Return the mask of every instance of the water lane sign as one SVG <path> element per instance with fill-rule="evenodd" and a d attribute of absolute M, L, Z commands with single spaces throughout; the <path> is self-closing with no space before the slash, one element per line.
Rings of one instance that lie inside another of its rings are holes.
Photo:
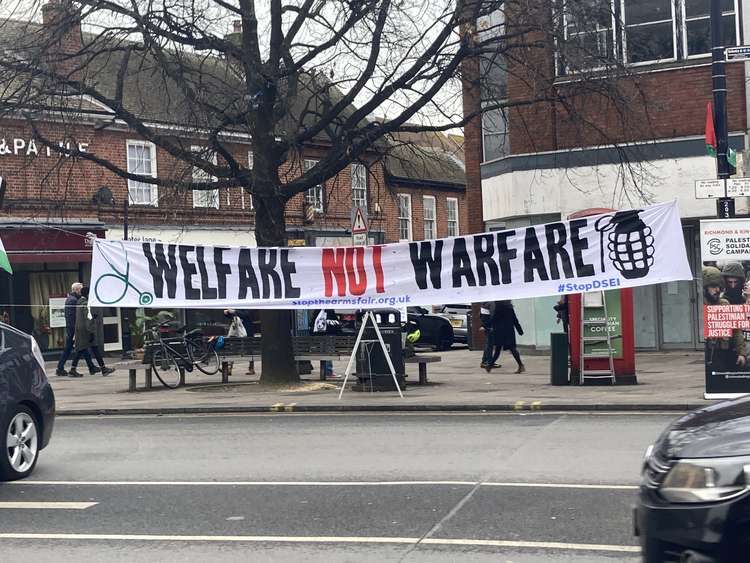
<path fill-rule="evenodd" d="M 725 180 L 721 179 L 710 179 L 706 180 L 695 180 L 695 195 L 696 199 L 710 199 L 714 198 L 725 197 L 725 193 L 726 189 Z"/>
<path fill-rule="evenodd" d="M 728 62 L 750 60 L 750 45 L 742 45 L 744 46 L 727 47 L 725 50 L 725 60 Z"/>
<path fill-rule="evenodd" d="M 727 197 L 743 197 L 750 196 L 750 177 L 748 178 L 736 178 L 727 180 Z"/>

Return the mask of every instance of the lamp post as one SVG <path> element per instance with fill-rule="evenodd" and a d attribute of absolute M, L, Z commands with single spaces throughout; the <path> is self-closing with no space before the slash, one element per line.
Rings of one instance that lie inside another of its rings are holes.
<path fill-rule="evenodd" d="M 714 118 L 717 147 L 716 153 L 717 161 L 717 178 L 723 180 L 729 179 L 730 174 L 730 167 L 727 159 L 728 147 L 727 100 L 727 92 L 725 62 L 725 48 L 722 36 L 722 16 L 720 0 L 710 0 L 710 19 L 712 54 L 712 85 L 714 108 Z M 734 198 L 724 197 L 717 200 L 717 217 L 722 218 L 734 217 Z"/>
<path fill-rule="evenodd" d="M 133 357 L 129 318 L 129 309 L 120 307 L 122 329 L 121 333 L 122 339 L 122 355 L 123 359 L 129 359 Z M 116 203 L 111 190 L 106 186 L 101 186 L 92 198 L 93 202 L 99 206 L 103 204 L 115 207 Z M 123 203 L 123 240 L 127 241 L 129 233 L 129 194 L 125 195 Z"/>
<path fill-rule="evenodd" d="M 129 359 L 133 357 L 129 315 L 129 308 L 121 308 L 122 336 L 123 347 L 122 352 L 123 359 Z M 129 192 L 124 196 L 123 207 L 123 240 L 127 242 L 129 235 Z"/>

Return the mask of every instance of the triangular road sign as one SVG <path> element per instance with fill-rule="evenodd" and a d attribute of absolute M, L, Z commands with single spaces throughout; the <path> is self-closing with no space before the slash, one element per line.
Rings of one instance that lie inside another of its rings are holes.
<path fill-rule="evenodd" d="M 352 234 L 361 233 L 366 233 L 368 230 L 367 221 L 365 217 L 361 207 L 357 207 L 355 211 L 354 216 L 352 223 Z"/>

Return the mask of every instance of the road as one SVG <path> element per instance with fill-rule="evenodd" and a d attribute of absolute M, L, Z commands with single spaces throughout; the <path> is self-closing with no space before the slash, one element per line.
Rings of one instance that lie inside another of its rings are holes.
<path fill-rule="evenodd" d="M 61 418 L 31 480 L 0 485 L 0 552 L 41 561 L 79 560 L 180 561 L 430 561 L 637 561 L 638 551 L 631 531 L 630 508 L 636 489 L 642 452 L 672 417 L 664 415 L 537 414 L 289 415 Z"/>

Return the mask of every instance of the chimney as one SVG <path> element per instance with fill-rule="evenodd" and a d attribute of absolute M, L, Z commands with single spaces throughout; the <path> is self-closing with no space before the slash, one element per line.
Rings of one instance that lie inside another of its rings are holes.
<path fill-rule="evenodd" d="M 238 19 L 234 19 L 236 20 L 233 20 L 233 33 L 234 33 L 238 34 L 242 32 L 242 21 Z"/>
<path fill-rule="evenodd" d="M 46 52 L 47 65 L 57 73 L 69 79 L 80 80 L 81 76 L 80 62 L 75 55 L 81 52 L 82 46 L 82 39 L 80 15 L 70 0 L 49 0 L 42 8 L 42 19 L 45 36 L 45 43 L 43 47 Z"/>

